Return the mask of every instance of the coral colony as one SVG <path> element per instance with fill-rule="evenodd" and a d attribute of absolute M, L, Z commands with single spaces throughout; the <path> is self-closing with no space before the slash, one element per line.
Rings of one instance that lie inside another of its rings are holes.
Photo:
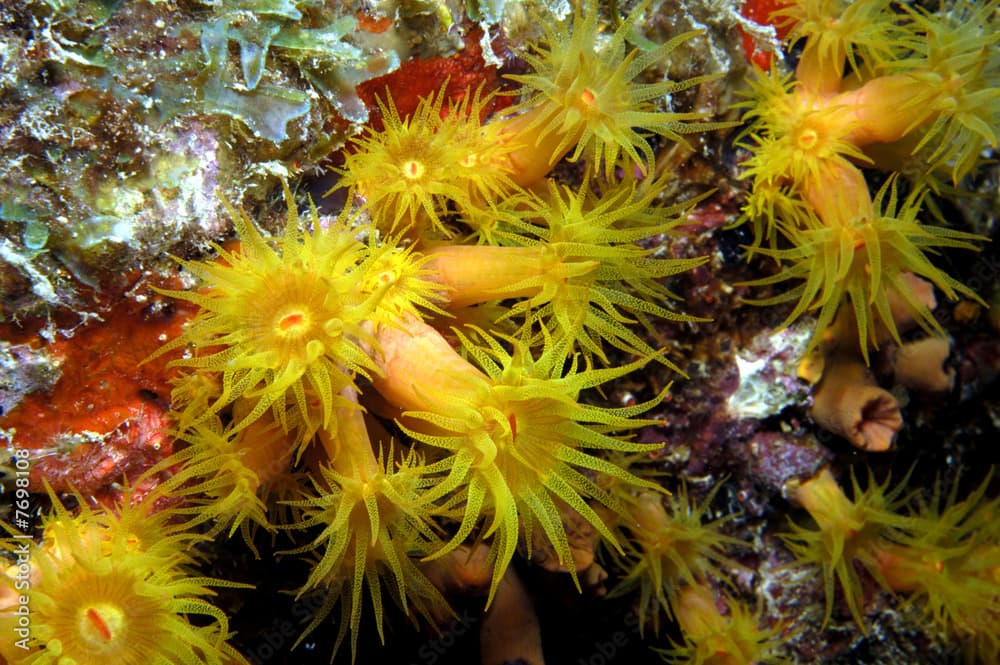
<path fill-rule="evenodd" d="M 639 2 L 341 3 L 302 0 L 111 3 L 38 1 L 0 4 L 4 29 L 0 101 L 6 142 L 0 268 L 3 308 L 0 432 L 10 453 L 4 483 L 5 562 L 0 587 L 0 660 L 15 665 L 203 664 L 476 660 L 448 650 L 465 640 L 484 664 L 615 661 L 730 664 L 793 662 L 1000 662 L 1000 502 L 994 477 L 999 345 L 996 276 L 967 268 L 992 252 L 1000 94 L 1000 3 L 800 0 L 730 3 Z M 279 590 L 275 621 L 242 560 Z M 625 616 L 610 630 L 596 616 Z"/>

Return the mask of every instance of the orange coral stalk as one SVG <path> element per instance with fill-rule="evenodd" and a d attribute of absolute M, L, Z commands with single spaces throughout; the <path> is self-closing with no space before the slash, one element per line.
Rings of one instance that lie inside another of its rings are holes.
<path fill-rule="evenodd" d="M 934 286 L 931 282 L 912 273 L 908 272 L 902 275 L 903 280 L 908 287 L 907 292 L 911 293 L 915 301 L 921 304 L 926 311 L 934 311 L 937 306 L 937 300 L 935 295 Z M 898 331 L 903 332 L 910 329 L 921 323 L 913 307 L 894 293 L 890 293 L 889 301 L 891 317 Z M 889 339 L 890 333 L 886 331 L 881 335 L 881 339 Z"/>
<path fill-rule="evenodd" d="M 862 521 L 854 516 L 852 504 L 839 485 L 828 468 L 823 468 L 817 475 L 803 483 L 791 492 L 791 497 L 814 517 L 821 530 L 837 531 L 847 533 L 856 533 L 863 525 Z"/>
<path fill-rule="evenodd" d="M 466 392 L 471 387 L 487 381 L 487 377 L 459 355 L 436 329 L 412 316 L 401 319 L 397 325 L 381 325 L 376 334 L 379 351 L 376 360 L 382 374 L 371 378 L 376 390 L 391 404 L 405 410 L 426 410 L 445 407 L 435 396 L 448 393 L 459 394 Z"/>
<path fill-rule="evenodd" d="M 559 159 L 574 145 L 578 142 L 583 133 L 583 127 L 577 128 L 570 133 L 560 132 L 540 133 L 537 128 L 538 123 L 553 112 L 547 105 L 539 105 L 520 115 L 501 121 L 496 121 L 502 129 L 499 135 L 499 140 L 509 143 L 520 142 L 520 147 L 513 149 L 503 158 L 509 170 L 512 181 L 521 186 L 528 187 L 541 182 Z M 531 139 L 525 142 L 525 136 Z"/>
<path fill-rule="evenodd" d="M 561 258 L 553 252 L 546 253 L 539 247 L 452 246 L 435 247 L 426 253 L 430 258 L 428 267 L 439 281 L 450 289 L 447 296 L 449 307 L 456 308 L 492 300 L 533 297 L 543 289 L 539 276 L 550 275 L 560 268 L 565 268 Z M 584 268 L 574 267 L 580 273 L 598 266 L 598 261 L 589 261 Z"/>
<path fill-rule="evenodd" d="M 894 75 L 875 78 L 856 89 L 839 94 L 831 100 L 831 104 L 842 106 L 843 112 L 853 119 L 852 130 L 848 140 L 860 148 L 870 143 L 887 143 L 899 140 L 916 128 L 929 122 L 935 112 L 933 105 L 934 91 L 922 78 L 911 75 Z"/>
<path fill-rule="evenodd" d="M 685 585 L 677 594 L 677 618 L 683 632 L 688 635 L 697 636 L 707 634 L 720 617 L 713 594 L 708 588 L 698 585 Z"/>
<path fill-rule="evenodd" d="M 872 198 L 862 172 L 854 165 L 844 160 L 819 162 L 814 173 L 802 183 L 802 196 L 823 223 L 829 226 L 837 225 L 845 227 L 853 225 L 860 219 L 872 219 L 876 217 Z"/>
<path fill-rule="evenodd" d="M 328 458 L 327 462 L 339 473 L 356 479 L 362 482 L 366 482 L 381 472 L 380 466 L 375 456 L 363 411 L 358 404 L 357 391 L 352 387 L 347 387 L 341 393 L 349 405 L 336 408 L 337 429 L 335 433 L 323 428 L 318 431 L 320 441 Z"/>
<path fill-rule="evenodd" d="M 272 414 L 266 414 L 249 425 L 235 437 L 230 453 L 238 456 L 243 464 L 257 475 L 260 486 L 266 486 L 277 482 L 288 473 L 292 463 L 292 453 L 296 450 L 297 442 L 293 434 L 282 432 Z M 239 421 L 241 415 L 252 407 L 244 400 L 239 400 L 234 406 L 234 422 Z"/>
<path fill-rule="evenodd" d="M 490 548 L 481 542 L 473 545 L 462 545 L 444 555 L 427 562 L 422 568 L 430 581 L 444 596 L 477 594 L 486 590 L 490 584 L 492 568 L 490 557 Z"/>

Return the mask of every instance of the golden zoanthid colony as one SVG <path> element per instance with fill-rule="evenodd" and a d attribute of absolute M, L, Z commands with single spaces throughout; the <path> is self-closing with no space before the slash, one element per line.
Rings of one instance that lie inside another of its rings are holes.
<path fill-rule="evenodd" d="M 4 300 L 0 432 L 10 452 L 4 483 L 4 575 L 0 580 L 0 661 L 13 665 L 347 663 L 875 663 L 1000 663 L 1000 500 L 995 476 L 1000 346 L 995 228 L 1000 87 L 1000 2 L 893 3 L 886 0 L 757 0 L 730 2 L 323 2 L 319 0 L 38 2 L 0 4 L 4 62 L 20 63 L 0 80 L 0 117 L 24 123 L 52 84 L 90 126 L 44 154 L 88 164 L 77 184 L 29 153 L 10 170 L 0 260 Z M 108 130 L 112 97 L 123 115 L 141 116 L 151 154 L 162 131 L 189 131 L 139 168 L 119 154 L 117 187 L 96 185 L 98 154 L 142 134 Z M 215 230 L 163 244 L 190 180 L 200 173 L 225 217 Z M 92 233 L 31 208 L 45 196 L 90 206 Z M 159 50 L 118 48 L 155 25 Z M 37 57 L 57 83 L 20 84 Z M 141 273 L 115 301 L 110 272 Z M 140 248 L 129 268 L 108 247 Z M 61 311 L 95 310 L 67 329 Z M 156 223 L 135 221 L 152 204 L 164 213 Z M 94 139 L 90 162 L 72 146 Z"/>

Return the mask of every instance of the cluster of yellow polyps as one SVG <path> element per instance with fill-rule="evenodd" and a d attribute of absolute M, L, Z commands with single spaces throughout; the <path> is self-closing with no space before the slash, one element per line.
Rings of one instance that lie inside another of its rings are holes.
<path fill-rule="evenodd" d="M 786 267 L 777 275 L 749 283 L 760 286 L 798 279 L 804 282 L 786 293 L 750 302 L 764 305 L 796 301 L 786 325 L 807 311 L 819 310 L 814 345 L 846 302 L 865 359 L 883 336 L 900 341 L 892 309 L 907 311 L 927 331 L 943 335 L 943 330 L 914 289 L 911 274 L 930 281 L 952 300 L 960 295 L 979 300 L 971 290 L 931 263 L 925 254 L 941 247 L 976 249 L 977 235 L 919 222 L 927 190 L 940 188 L 939 171 L 947 170 L 955 184 L 975 169 L 983 145 L 997 146 L 996 126 L 1000 117 L 1000 62 L 988 55 L 1000 38 L 995 19 L 996 3 L 959 2 L 935 15 L 905 5 L 900 13 L 883 0 L 838 1 L 798 0 L 775 12 L 771 17 L 792 27 L 787 42 L 805 41 L 794 80 L 762 73 L 754 85 L 746 116 L 752 120 L 745 146 L 751 153 L 744 176 L 752 179 L 752 191 L 744 213 L 756 225 L 756 251 L 780 260 Z M 913 180 L 901 201 L 896 174 L 872 196 L 862 171 L 865 166 L 906 174 Z M 778 248 L 778 238 L 788 241 L 789 248 Z"/>
<path fill-rule="evenodd" d="M 486 99 L 475 90 L 445 109 L 443 92 L 424 99 L 410 117 L 401 117 L 390 97 L 380 103 L 384 128 L 364 133 L 346 156 L 340 183 L 363 205 L 326 225 L 314 209 L 300 221 L 291 193 L 284 237 L 265 239 L 243 212 L 230 209 L 243 246 L 208 262 L 181 262 L 202 281 L 201 290 L 169 292 L 201 308 L 183 335 L 165 345 L 163 352 L 186 351 L 174 364 L 190 370 L 176 390 L 177 436 L 188 445 L 153 472 L 180 465 L 164 487 L 188 499 L 191 524 L 213 519 L 216 530 L 252 536 L 250 525 L 310 530 L 312 541 L 292 551 L 317 557 L 302 591 L 325 588 L 327 600 L 305 632 L 310 632 L 339 604 L 338 648 L 349 630 L 354 651 L 366 589 L 381 634 L 383 584 L 405 610 L 438 620 L 447 608 L 431 570 L 471 536 L 489 542 L 492 571 L 489 605 L 520 543 L 543 543 L 576 579 L 565 522 L 582 520 L 618 550 L 621 545 L 593 505 L 630 520 L 626 506 L 597 483 L 599 475 L 648 492 L 662 491 L 600 455 L 602 451 L 641 453 L 657 447 L 629 442 L 626 433 L 654 422 L 637 418 L 663 397 L 620 408 L 596 407 L 580 400 L 582 392 L 634 372 L 653 359 L 670 364 L 631 324 L 694 319 L 672 311 L 662 279 L 704 262 L 656 257 L 635 241 L 670 232 L 692 204 L 656 207 L 663 179 L 636 177 L 655 169 L 647 134 L 669 137 L 721 126 L 656 108 L 654 100 L 707 79 L 637 83 L 636 78 L 691 34 L 640 55 L 625 46 L 647 0 L 604 43 L 597 35 L 597 8 L 593 3 L 547 33 L 548 43 L 527 56 L 536 72 L 516 78 L 525 85 L 524 100 L 502 117 L 481 122 Z M 571 159 L 589 159 L 579 191 L 544 181 L 549 169 L 572 149 Z M 277 495 L 292 497 L 283 519 L 262 510 Z M 299 461 L 299 480 L 288 469 L 291 460 Z M 616 365 L 614 352 L 634 356 Z"/>

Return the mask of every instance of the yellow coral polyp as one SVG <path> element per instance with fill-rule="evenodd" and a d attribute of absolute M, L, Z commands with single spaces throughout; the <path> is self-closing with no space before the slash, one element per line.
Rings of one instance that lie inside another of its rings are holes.
<path fill-rule="evenodd" d="M 821 174 L 848 162 L 870 163 L 870 159 L 850 140 L 858 125 L 849 108 L 823 99 L 800 84 L 793 84 L 773 73 L 769 75 L 758 74 L 751 82 L 753 101 L 743 104 L 749 108 L 746 117 L 758 120 L 744 132 L 752 138 L 753 156 L 746 162 L 744 177 L 754 179 L 754 187 L 787 186 L 798 189 L 820 186 Z"/>
<path fill-rule="evenodd" d="M 628 572 L 611 594 L 620 595 L 640 588 L 638 610 L 641 632 L 649 621 L 655 634 L 659 632 L 661 615 L 676 616 L 679 591 L 686 585 L 705 585 L 712 578 L 723 579 L 722 566 L 734 565 L 725 552 L 726 547 L 742 545 L 741 541 L 723 534 L 720 528 L 727 519 L 705 521 L 719 486 L 712 490 L 701 503 L 694 503 L 684 485 L 671 496 L 665 498 L 657 493 L 646 491 L 635 493 L 618 483 L 612 490 L 626 506 L 625 519 L 620 519 L 617 528 L 624 541 L 624 556 L 615 556 Z"/>
<path fill-rule="evenodd" d="M 453 307 L 506 298 L 522 298 L 501 318 L 519 321 L 518 335 L 538 344 L 545 328 L 567 353 L 579 352 L 608 364 L 607 346 L 672 364 L 626 325 L 637 321 L 646 326 L 649 315 L 671 321 L 696 321 L 700 319 L 672 311 L 665 305 L 675 297 L 659 280 L 705 264 L 707 257 L 688 259 L 652 258 L 652 252 L 637 245 L 635 241 L 667 232 L 681 222 L 691 203 L 663 208 L 652 206 L 659 184 L 640 191 L 633 182 L 610 186 L 601 198 L 588 193 L 587 182 L 577 191 L 550 184 L 545 201 L 536 200 L 521 220 L 509 222 L 511 230 L 502 234 L 508 242 L 522 247 L 445 247 L 429 250 L 430 266 L 437 272 L 439 281 L 450 289 L 446 296 Z"/>
<path fill-rule="evenodd" d="M 520 185 L 529 185 L 540 180 L 559 159 L 571 151 L 570 160 L 588 159 L 591 173 L 604 173 L 608 180 L 623 160 L 646 174 L 652 171 L 654 156 L 646 136 L 657 135 L 683 143 L 683 134 L 717 129 L 731 124 L 706 122 L 702 113 L 661 111 L 651 101 L 698 85 L 716 77 L 705 75 L 680 81 L 638 82 L 644 71 L 664 59 L 681 44 L 699 34 L 695 31 L 680 35 L 645 53 L 626 48 L 626 40 L 651 0 L 645 0 L 632 11 L 606 42 L 602 42 L 597 29 L 598 2 L 585 2 L 577 5 L 572 17 L 562 22 L 543 22 L 547 44 L 522 55 L 534 72 L 507 76 L 524 87 L 529 95 L 508 111 L 505 119 L 499 122 L 507 136 L 516 137 L 525 145 L 508 157 L 514 167 L 511 177 Z"/>
<path fill-rule="evenodd" d="M 970 495 L 960 500 L 957 493 L 959 484 L 956 480 L 951 491 L 946 494 L 940 481 L 936 483 L 929 501 L 918 501 L 907 529 L 893 531 L 890 535 L 891 542 L 877 553 L 877 569 L 885 586 L 894 591 L 907 593 L 906 605 L 914 607 L 936 630 L 962 645 L 970 657 L 967 662 L 994 662 L 1000 650 L 1000 640 L 995 629 L 1000 616 L 1000 548 L 997 544 L 996 516 L 1000 497 L 987 497 L 993 475 L 992 470 Z"/>
<path fill-rule="evenodd" d="M 843 78 L 845 67 L 848 63 L 855 72 L 864 67 L 870 68 L 892 60 L 896 53 L 905 47 L 903 37 L 896 28 L 896 18 L 888 0 L 797 0 L 783 5 L 772 13 L 773 20 L 792 27 L 786 40 L 790 45 L 804 38 L 805 42 L 797 71 L 798 79 L 815 92 L 828 93 L 836 90 Z"/>
<path fill-rule="evenodd" d="M 649 409 L 663 397 L 621 409 L 604 409 L 578 403 L 579 391 L 622 376 L 646 363 L 645 359 L 614 369 L 579 369 L 576 359 L 566 364 L 565 341 L 556 344 L 549 338 L 540 356 L 535 359 L 524 343 L 511 339 L 512 351 L 484 332 L 478 331 L 487 346 L 475 347 L 462 333 L 456 333 L 483 371 L 478 372 L 445 343 L 435 356 L 410 359 L 408 380 L 419 387 L 412 392 L 398 393 L 393 403 L 405 410 L 406 432 L 420 442 L 452 453 L 439 464 L 449 467 L 449 474 L 426 498 L 434 500 L 456 491 L 463 500 L 457 516 L 461 523 L 450 543 L 436 553 L 437 557 L 461 545 L 485 516 L 484 536 L 492 536 L 493 577 L 488 602 L 492 600 L 515 551 L 522 528 L 527 542 L 538 528 L 550 542 L 560 562 L 576 577 L 559 501 L 577 513 L 612 544 L 615 538 L 586 499 L 592 499 L 618 512 L 623 506 L 586 476 L 587 470 L 600 472 L 626 483 L 653 489 L 657 488 L 590 452 L 595 450 L 645 452 L 651 447 L 606 434 L 610 431 L 626 431 L 655 422 L 632 417 Z M 439 366 L 466 363 L 464 391 L 460 394 L 441 388 L 428 378 Z M 396 338 L 410 333 L 386 329 L 385 334 Z"/>
<path fill-rule="evenodd" d="M 888 480 L 880 484 L 869 476 L 869 485 L 864 491 L 853 477 L 853 498 L 849 499 L 828 469 L 823 469 L 814 477 L 791 491 L 791 498 L 806 509 L 815 522 L 815 527 L 804 527 L 793 523 L 791 532 L 783 536 L 789 548 L 801 564 L 815 566 L 822 572 L 825 598 L 825 622 L 830 619 L 834 604 L 834 589 L 839 588 L 856 623 L 863 631 L 867 630 L 863 617 L 863 585 L 856 564 L 875 571 L 879 552 L 887 543 L 885 536 L 890 529 L 905 529 L 910 523 L 910 519 L 896 512 L 902 504 L 900 496 L 905 488 L 904 482 L 890 490 Z"/>
<path fill-rule="evenodd" d="M 322 606 L 305 629 L 299 642 L 321 624 L 339 602 L 341 618 L 334 648 L 335 653 L 350 629 L 352 662 L 355 655 L 363 605 L 362 590 L 366 588 L 375 613 L 374 619 L 379 635 L 383 637 L 382 586 L 389 585 L 391 595 L 404 611 L 411 609 L 429 621 L 434 617 L 450 612 L 446 601 L 415 564 L 412 558 L 428 554 L 438 545 L 429 521 L 431 509 L 421 495 L 434 481 L 429 474 L 436 469 L 423 466 L 420 459 L 412 452 L 401 460 L 394 459 L 392 450 L 372 467 L 340 455 L 335 464 L 354 473 L 349 475 L 326 466 L 319 467 L 320 480 L 314 480 L 314 496 L 293 503 L 302 509 L 303 519 L 294 527 L 301 530 L 320 526 L 321 530 L 313 541 L 291 553 L 317 552 L 319 557 L 300 593 L 316 588 L 326 588 L 326 596 Z"/>
<path fill-rule="evenodd" d="M 173 509 L 173 516 L 186 516 L 185 528 L 192 529 L 205 522 L 215 523 L 208 531 L 209 536 L 225 533 L 231 537 L 238 529 L 246 544 L 257 555 L 252 535 L 258 526 L 273 531 L 266 502 L 274 487 L 291 478 L 290 469 L 298 443 L 292 434 L 284 433 L 271 414 L 266 414 L 239 431 L 225 427 L 216 415 L 175 434 L 176 439 L 187 445 L 166 458 L 150 470 L 151 475 L 169 469 L 172 475 L 158 486 L 158 492 L 169 492 L 172 497 L 184 499 L 190 504 Z M 237 419 L 248 407 L 240 400 L 234 410 Z"/>
<path fill-rule="evenodd" d="M 204 282 L 203 292 L 163 291 L 168 295 L 200 305 L 200 311 L 181 336 L 161 347 L 159 353 L 182 347 L 192 347 L 192 356 L 173 360 L 171 364 L 221 374 L 221 392 L 206 406 L 201 399 L 182 406 L 181 429 L 209 418 L 242 397 L 253 403 L 233 429 L 238 432 L 270 410 L 287 431 L 295 423 L 305 422 L 307 431 L 334 426 L 332 416 L 338 393 L 346 386 L 353 385 L 355 373 L 366 374 L 374 367 L 363 347 L 369 341 L 364 325 L 375 309 L 382 292 L 366 293 L 355 288 L 369 250 L 348 231 L 346 218 L 323 230 L 315 210 L 311 211 L 312 232 L 303 232 L 292 197 L 286 186 L 286 200 L 290 205 L 283 239 L 267 241 L 244 213 L 226 204 L 242 243 L 239 252 L 232 252 L 216 247 L 220 260 L 208 262 L 180 261 L 184 267 Z M 319 409 L 308 406 L 315 399 Z"/>
<path fill-rule="evenodd" d="M 53 612 L 46 627 L 58 641 L 62 655 L 58 662 L 74 662 L 80 665 L 92 663 L 107 663 L 108 659 L 125 664 L 140 663 L 149 647 L 165 637 L 158 620 L 169 612 L 165 604 L 155 598 L 138 594 L 133 589 L 137 581 L 124 573 L 113 569 L 102 573 L 83 572 L 65 581 L 61 588 L 58 612 Z"/>
<path fill-rule="evenodd" d="M 872 203 L 875 214 L 870 218 L 856 218 L 847 225 L 821 225 L 791 232 L 797 246 L 786 250 L 759 249 L 761 253 L 788 261 L 790 265 L 778 275 L 753 281 L 748 284 L 765 284 L 800 278 L 805 283 L 773 298 L 746 301 L 758 304 L 798 301 L 781 326 L 788 325 L 808 310 L 819 310 L 811 347 L 818 343 L 824 330 L 829 327 L 842 303 L 848 303 L 855 319 L 861 351 L 867 363 L 869 348 L 878 348 L 878 333 L 884 330 L 899 343 L 900 338 L 892 313 L 893 301 L 905 308 L 924 329 L 934 334 L 944 334 L 941 326 L 913 291 L 908 274 L 918 275 L 932 282 L 951 300 L 960 295 L 979 300 L 973 291 L 932 264 L 925 254 L 941 247 L 978 250 L 972 243 L 980 236 L 947 228 L 920 224 L 916 218 L 924 192 L 914 192 L 902 203 L 898 203 L 895 181 L 885 183 Z"/>
<path fill-rule="evenodd" d="M 387 232 L 406 231 L 412 238 L 420 238 L 421 232 L 430 229 L 447 236 L 452 235 L 443 218 L 453 203 L 461 213 L 473 215 L 488 208 L 487 201 L 513 189 L 504 155 L 516 146 L 516 142 L 498 140 L 499 131 L 495 126 L 479 124 L 488 98 L 470 90 L 462 100 L 447 109 L 443 108 L 446 95 L 443 87 L 439 92 L 421 100 L 411 116 L 401 117 L 391 97 L 378 101 L 384 124 L 382 131 L 371 130 L 354 141 L 356 150 L 347 154 L 337 188 L 349 188 L 362 196 L 378 227 Z"/>
<path fill-rule="evenodd" d="M 30 546 L 31 586 L 26 592 L 31 611 L 30 651 L 1 650 L 13 665 L 144 665 L 152 662 L 167 665 L 246 665 L 247 661 L 225 642 L 229 635 L 226 615 L 207 601 L 211 586 L 242 586 L 193 575 L 187 550 L 200 538 L 168 524 L 169 515 L 149 515 L 150 504 L 120 505 L 118 515 L 85 507 L 75 518 L 53 494 L 54 512 L 44 518 L 44 543 Z M 13 612 L 0 607 L 0 624 L 7 633 L 15 623 Z M 188 618 L 200 615 L 209 621 L 203 626 L 194 625 Z M 143 522 L 151 526 L 138 537 L 134 533 Z"/>
<path fill-rule="evenodd" d="M 683 586 L 678 595 L 677 618 L 684 637 L 683 643 L 663 652 L 666 662 L 675 665 L 767 665 L 787 662 L 777 656 L 779 627 L 764 629 L 759 626 L 760 613 L 753 613 L 739 601 L 724 594 L 717 602 L 715 595 L 707 586 Z M 720 612 L 719 603 L 725 605 L 726 613 Z"/>
<path fill-rule="evenodd" d="M 446 287 L 433 280 L 433 272 L 426 267 L 430 257 L 415 252 L 413 246 L 403 247 L 391 236 L 369 244 L 369 255 L 363 267 L 364 280 L 360 286 L 361 292 L 377 297 L 378 305 L 372 315 L 373 320 L 382 323 L 388 323 L 407 316 L 417 316 L 420 310 L 443 314 L 440 304 L 445 298 Z"/>

